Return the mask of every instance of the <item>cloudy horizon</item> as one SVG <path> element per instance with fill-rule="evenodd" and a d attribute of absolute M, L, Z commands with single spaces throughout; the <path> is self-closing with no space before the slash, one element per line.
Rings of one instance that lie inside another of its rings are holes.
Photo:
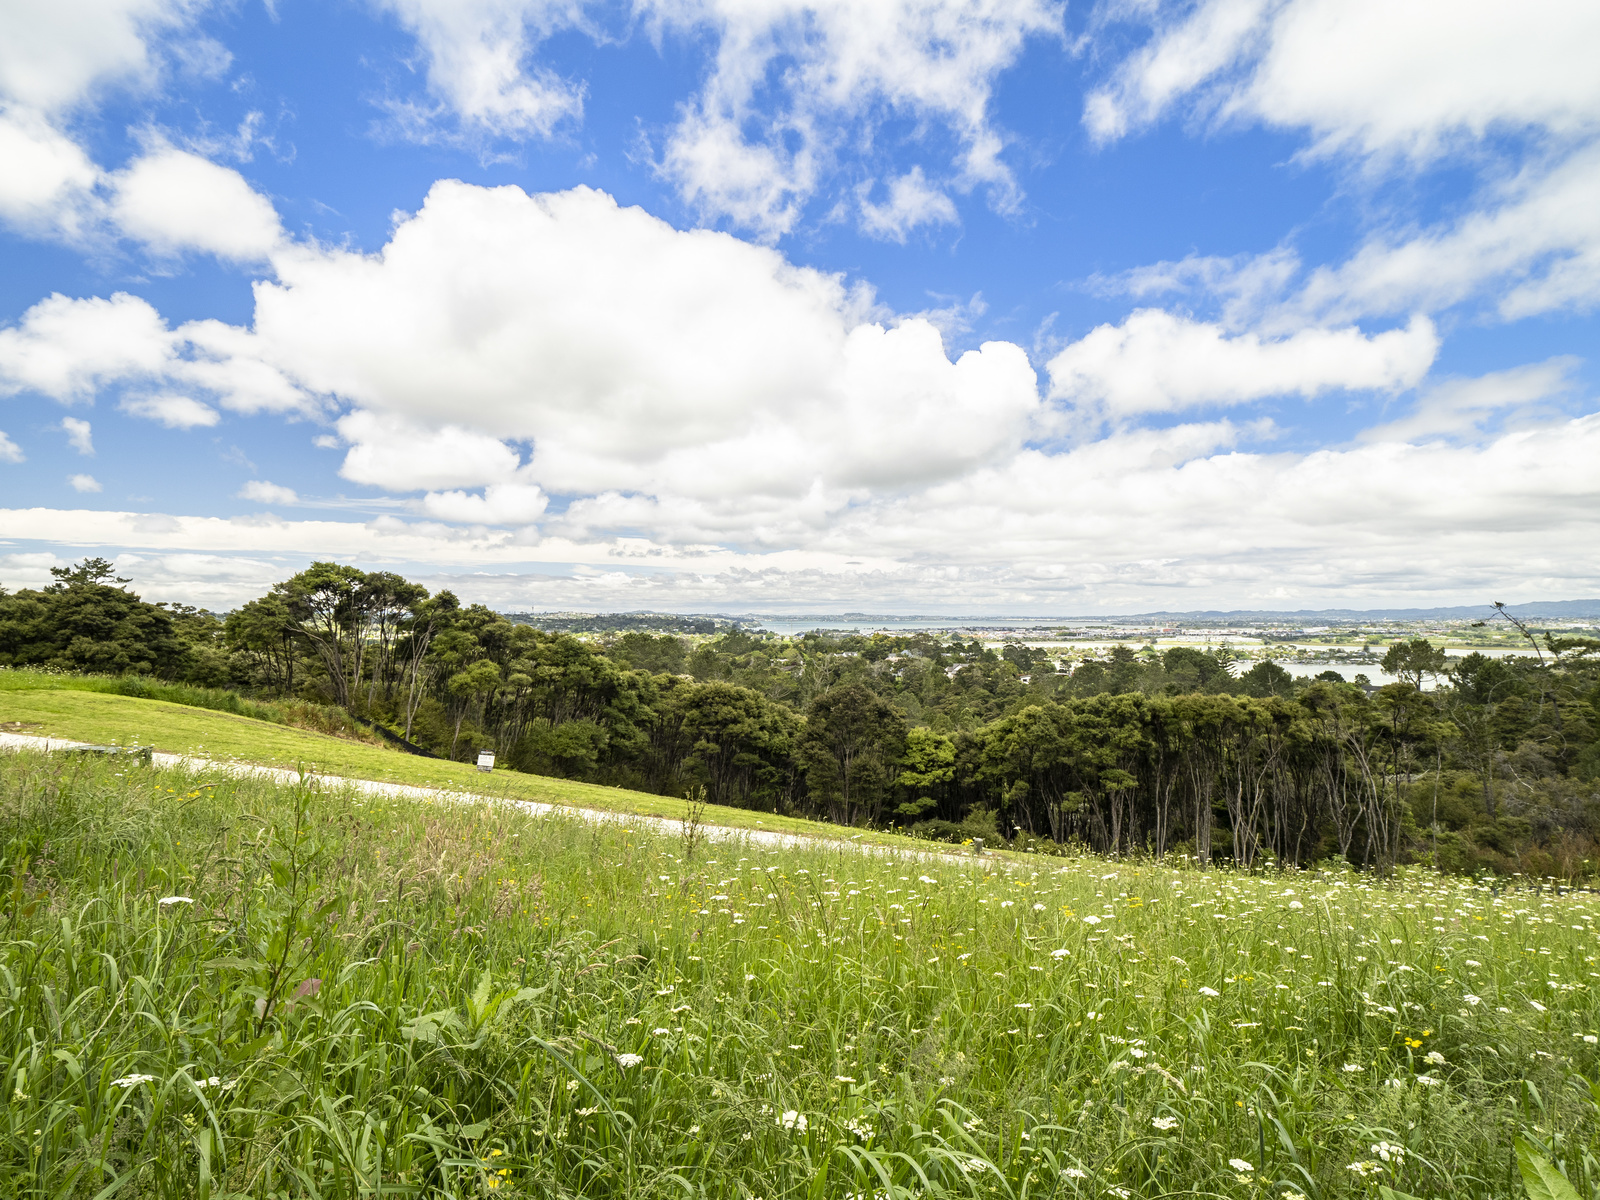
<path fill-rule="evenodd" d="M 1600 343 L 1600 8 L 1575 1 L 1389 5 L 1370 0 L 1097 0 L 896 0 L 743 4 L 730 0 L 353 0 L 341 3 L 84 0 L 0 12 L 0 586 L 39 586 L 63 562 L 103 553 L 149 598 L 231 608 L 318 558 L 389 568 L 505 610 L 1080 614 L 1167 610 L 1421 607 L 1600 597 L 1600 410 L 1591 348 Z"/>

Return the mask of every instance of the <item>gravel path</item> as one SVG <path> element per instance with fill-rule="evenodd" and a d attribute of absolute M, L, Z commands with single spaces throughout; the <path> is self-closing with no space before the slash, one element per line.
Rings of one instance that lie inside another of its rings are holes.
<path fill-rule="evenodd" d="M 468 803 L 505 803 L 533 815 L 560 813 L 584 821 L 622 825 L 672 837 L 682 836 L 682 825 L 678 820 L 505 798 L 467 792 L 308 773 L 307 777 L 329 788 L 348 788 L 359 793 L 388 797 Z M 702 832 L 708 840 L 738 842 L 774 848 L 823 847 L 861 851 L 921 861 L 963 862 L 971 860 L 967 855 L 907 850 L 842 839 L 822 838 L 772 831 L 705 826 Z M 194 772 L 216 772 L 237 777 L 259 777 L 292 784 L 301 778 L 299 771 L 199 757 L 152 752 L 152 766 L 162 769 L 182 768 Z M 72 751 L 90 748 L 92 744 L 66 739 L 0 732 L 0 750 Z"/>

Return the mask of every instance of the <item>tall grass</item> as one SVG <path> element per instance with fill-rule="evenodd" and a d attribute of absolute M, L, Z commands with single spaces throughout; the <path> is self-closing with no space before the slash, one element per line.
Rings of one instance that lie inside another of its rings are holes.
<path fill-rule="evenodd" d="M 500 808 L 437 805 L 19 754 L 0 762 L 4 942 L 0 950 L 0 1194 L 36 1196 L 237 1196 L 932 1197 L 1377 1196 L 1380 1185 L 1421 1196 L 1504 1197 L 1518 1192 L 1514 1137 L 1557 1161 L 1584 1200 L 1600 1197 L 1597 897 L 1410 874 L 1386 882 L 1348 873 L 1246 875 L 1086 859 L 914 859 L 836 849 L 773 851 L 721 841 L 686 855 L 682 840 Z"/>
<path fill-rule="evenodd" d="M 232 690 L 161 681 L 134 674 L 112 675 L 86 675 L 48 670 L 0 668 L 0 692 L 51 689 L 93 692 L 153 700 L 226 713 L 356 741 L 384 746 L 386 740 L 379 734 L 363 726 L 342 708 L 293 699 L 262 701 L 245 697 Z"/>

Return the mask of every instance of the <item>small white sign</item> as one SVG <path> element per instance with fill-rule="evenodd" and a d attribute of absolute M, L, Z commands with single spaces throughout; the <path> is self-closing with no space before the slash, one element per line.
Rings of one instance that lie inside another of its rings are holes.
<path fill-rule="evenodd" d="M 480 751 L 477 760 L 477 767 L 479 771 L 488 772 L 493 770 L 495 762 L 495 753 L 487 751 Z"/>

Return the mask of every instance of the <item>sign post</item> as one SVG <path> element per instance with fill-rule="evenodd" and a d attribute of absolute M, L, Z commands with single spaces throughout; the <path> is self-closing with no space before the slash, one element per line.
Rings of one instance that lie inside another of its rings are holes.
<path fill-rule="evenodd" d="M 492 772 L 495 762 L 495 754 L 490 751 L 480 751 L 477 758 L 477 769 L 481 772 Z"/>

